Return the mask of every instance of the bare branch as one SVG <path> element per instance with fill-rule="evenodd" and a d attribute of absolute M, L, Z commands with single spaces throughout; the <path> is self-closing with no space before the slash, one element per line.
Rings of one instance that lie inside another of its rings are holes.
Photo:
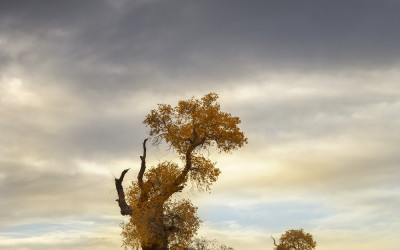
<path fill-rule="evenodd" d="M 143 143 L 143 156 L 140 156 L 141 162 L 141 168 L 139 172 L 138 177 L 139 186 L 142 187 L 143 180 L 143 176 L 146 168 L 146 161 L 145 163 L 146 157 L 146 143 L 148 139 L 149 138 L 146 138 Z"/>
<path fill-rule="evenodd" d="M 121 174 L 119 179 L 115 178 L 115 183 L 118 194 L 118 199 L 117 199 L 120 209 L 121 215 L 130 215 L 132 214 L 132 210 L 130 206 L 126 203 L 125 199 L 125 195 L 122 184 L 125 175 L 129 170 L 130 169 L 125 169 Z"/>
<path fill-rule="evenodd" d="M 272 240 L 273 239 L 275 247 L 276 246 L 280 246 L 276 244 L 276 242 L 275 238 L 271 235 Z"/>

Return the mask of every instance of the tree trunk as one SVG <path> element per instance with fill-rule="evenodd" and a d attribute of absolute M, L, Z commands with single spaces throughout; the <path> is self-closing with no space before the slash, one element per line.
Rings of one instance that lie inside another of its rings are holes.
<path fill-rule="evenodd" d="M 148 241 L 141 244 L 143 250 L 148 250 L 152 249 L 157 250 L 168 250 L 168 232 L 166 227 L 164 223 L 163 204 L 161 203 L 152 208 L 155 209 L 154 215 L 147 219 L 146 228 L 147 233 L 145 233 L 151 237 L 147 239 Z"/>
<path fill-rule="evenodd" d="M 150 243 L 152 244 L 146 246 L 143 244 L 141 244 L 143 250 L 167 250 L 168 248 L 168 241 L 166 237 L 162 237 L 164 236 L 161 234 L 156 236 L 159 237 L 153 241 L 155 242 Z"/>
<path fill-rule="evenodd" d="M 166 250 L 169 248 L 165 247 L 163 248 L 156 244 L 156 245 L 149 246 L 147 247 L 148 246 L 144 246 L 143 245 L 142 250 Z"/>
<path fill-rule="evenodd" d="M 140 243 L 143 250 L 168 250 L 168 231 L 164 224 L 163 208 L 163 204 L 168 198 L 168 196 L 165 200 L 160 197 L 159 201 L 151 205 L 156 206 L 156 212 L 154 215 L 153 220 L 148 221 L 147 226 L 148 226 L 147 230 L 149 234 L 154 236 L 150 242 Z M 121 174 L 119 179 L 115 178 L 115 183 L 118 195 L 117 201 L 122 215 L 127 215 L 132 216 L 132 209 L 125 200 L 125 195 L 124 190 L 122 184 L 124 178 L 129 169 L 125 169 Z M 143 156 L 140 156 L 141 162 L 141 168 L 138 175 L 138 183 L 141 191 L 140 198 L 140 202 L 144 202 L 148 200 L 148 194 L 145 187 L 146 183 L 142 181 L 146 168 L 146 143 L 148 139 L 145 139 L 143 143 Z"/>

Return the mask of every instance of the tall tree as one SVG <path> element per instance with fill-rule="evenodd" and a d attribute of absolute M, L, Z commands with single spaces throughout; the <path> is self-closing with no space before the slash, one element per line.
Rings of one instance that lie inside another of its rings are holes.
<path fill-rule="evenodd" d="M 134 249 L 182 249 L 189 246 L 200 225 L 200 221 L 196 214 L 197 208 L 187 199 L 175 200 L 173 194 L 180 192 L 190 183 L 199 190 L 209 190 L 211 185 L 216 181 L 220 173 L 219 169 L 215 167 L 216 163 L 207 158 L 202 152 L 214 146 L 221 152 L 228 152 L 238 149 L 247 143 L 247 139 L 239 128 L 240 119 L 220 110 L 220 106 L 217 101 L 218 95 L 214 93 L 210 93 L 199 99 L 180 100 L 175 108 L 165 104 L 159 104 L 157 109 L 151 110 L 144 122 L 150 129 L 150 137 L 155 145 L 164 141 L 177 152 L 182 162 L 182 166 L 172 162 L 166 161 L 147 169 L 146 162 L 146 138 L 143 143 L 143 154 L 140 158 L 141 164 L 137 178 L 127 190 L 126 197 L 122 184 L 125 175 L 129 168 L 123 171 L 119 179 L 115 179 L 115 183 L 118 193 L 118 202 L 122 215 L 130 215 L 130 221 L 123 226 L 123 244 Z"/>
<path fill-rule="evenodd" d="M 272 237 L 275 247 L 276 245 L 275 250 L 313 250 L 315 249 L 317 244 L 310 233 L 306 233 L 303 229 L 299 229 L 299 230 L 292 229 L 287 231 L 283 234 L 281 236 L 279 242 L 279 244 L 276 244 L 276 240 Z"/>

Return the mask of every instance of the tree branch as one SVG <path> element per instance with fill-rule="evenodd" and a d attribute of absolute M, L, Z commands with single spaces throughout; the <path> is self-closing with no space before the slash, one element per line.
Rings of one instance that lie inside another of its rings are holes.
<path fill-rule="evenodd" d="M 185 185 L 184 184 L 186 177 L 188 173 L 192 168 L 192 154 L 195 149 L 199 146 L 201 146 L 206 140 L 206 138 L 203 138 L 199 141 L 197 141 L 197 134 L 195 134 L 193 140 L 187 149 L 185 155 L 185 166 L 182 171 L 179 175 L 175 180 L 173 184 L 173 188 L 167 193 L 166 197 L 170 197 L 173 193 L 182 191 Z M 195 129 L 193 129 L 193 132 L 196 133 Z"/>
<path fill-rule="evenodd" d="M 140 156 L 141 162 L 141 168 L 138 174 L 138 178 L 139 186 L 142 187 L 143 180 L 143 176 L 146 168 L 146 161 L 145 163 L 146 157 L 146 143 L 148 139 L 148 138 L 144 140 L 143 145 L 143 156 Z"/>
<path fill-rule="evenodd" d="M 168 226 L 170 227 L 166 227 L 166 231 L 169 233 L 176 232 L 180 229 L 179 228 L 175 226 Z"/>
<path fill-rule="evenodd" d="M 272 240 L 273 239 L 275 247 L 276 246 L 280 246 L 276 244 L 276 242 L 275 238 L 271 235 Z"/>
<path fill-rule="evenodd" d="M 126 203 L 125 198 L 124 190 L 123 189 L 122 182 L 126 173 L 127 173 L 129 169 L 125 169 L 121 174 L 119 179 L 115 178 L 115 183 L 118 194 L 118 199 L 117 199 L 120 209 L 121 215 L 130 215 L 132 214 L 132 210 L 130 206 Z"/>
<path fill-rule="evenodd" d="M 197 147 L 204 144 L 207 138 L 205 136 L 204 138 L 200 140 L 200 141 L 195 144 L 195 147 Z"/>

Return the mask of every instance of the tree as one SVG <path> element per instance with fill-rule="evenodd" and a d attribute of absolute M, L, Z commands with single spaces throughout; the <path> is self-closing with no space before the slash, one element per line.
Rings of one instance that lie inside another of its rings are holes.
<path fill-rule="evenodd" d="M 313 239 L 312 235 L 309 233 L 305 233 L 303 229 L 296 230 L 292 229 L 287 231 L 283 234 L 281 235 L 280 240 L 278 245 L 277 245 L 275 240 L 272 236 L 272 238 L 276 247 L 275 250 L 313 250 L 315 249 L 317 244 Z"/>
<path fill-rule="evenodd" d="M 184 166 L 169 161 L 165 161 L 147 169 L 146 162 L 146 138 L 143 143 L 143 154 L 140 158 L 141 164 L 137 178 L 127 190 L 126 197 L 122 184 L 125 175 L 129 169 L 124 170 L 115 182 L 118 194 L 118 202 L 122 215 L 130 215 L 130 222 L 123 226 L 123 245 L 135 249 L 182 249 L 190 245 L 192 237 L 196 234 L 201 222 L 196 214 L 197 208 L 187 199 L 176 200 L 174 194 L 181 191 L 190 183 L 200 191 L 209 190 L 211 185 L 217 180 L 220 173 L 219 169 L 215 167 L 216 163 L 207 158 L 202 152 L 214 146 L 221 152 L 230 152 L 239 148 L 247 143 L 247 139 L 239 129 L 240 119 L 220 110 L 220 106 L 217 101 L 218 95 L 214 93 L 210 93 L 199 99 L 180 100 L 175 108 L 165 104 L 159 104 L 157 109 L 152 110 L 146 117 L 143 123 L 150 128 L 150 137 L 154 145 L 164 142 L 177 152 Z"/>

